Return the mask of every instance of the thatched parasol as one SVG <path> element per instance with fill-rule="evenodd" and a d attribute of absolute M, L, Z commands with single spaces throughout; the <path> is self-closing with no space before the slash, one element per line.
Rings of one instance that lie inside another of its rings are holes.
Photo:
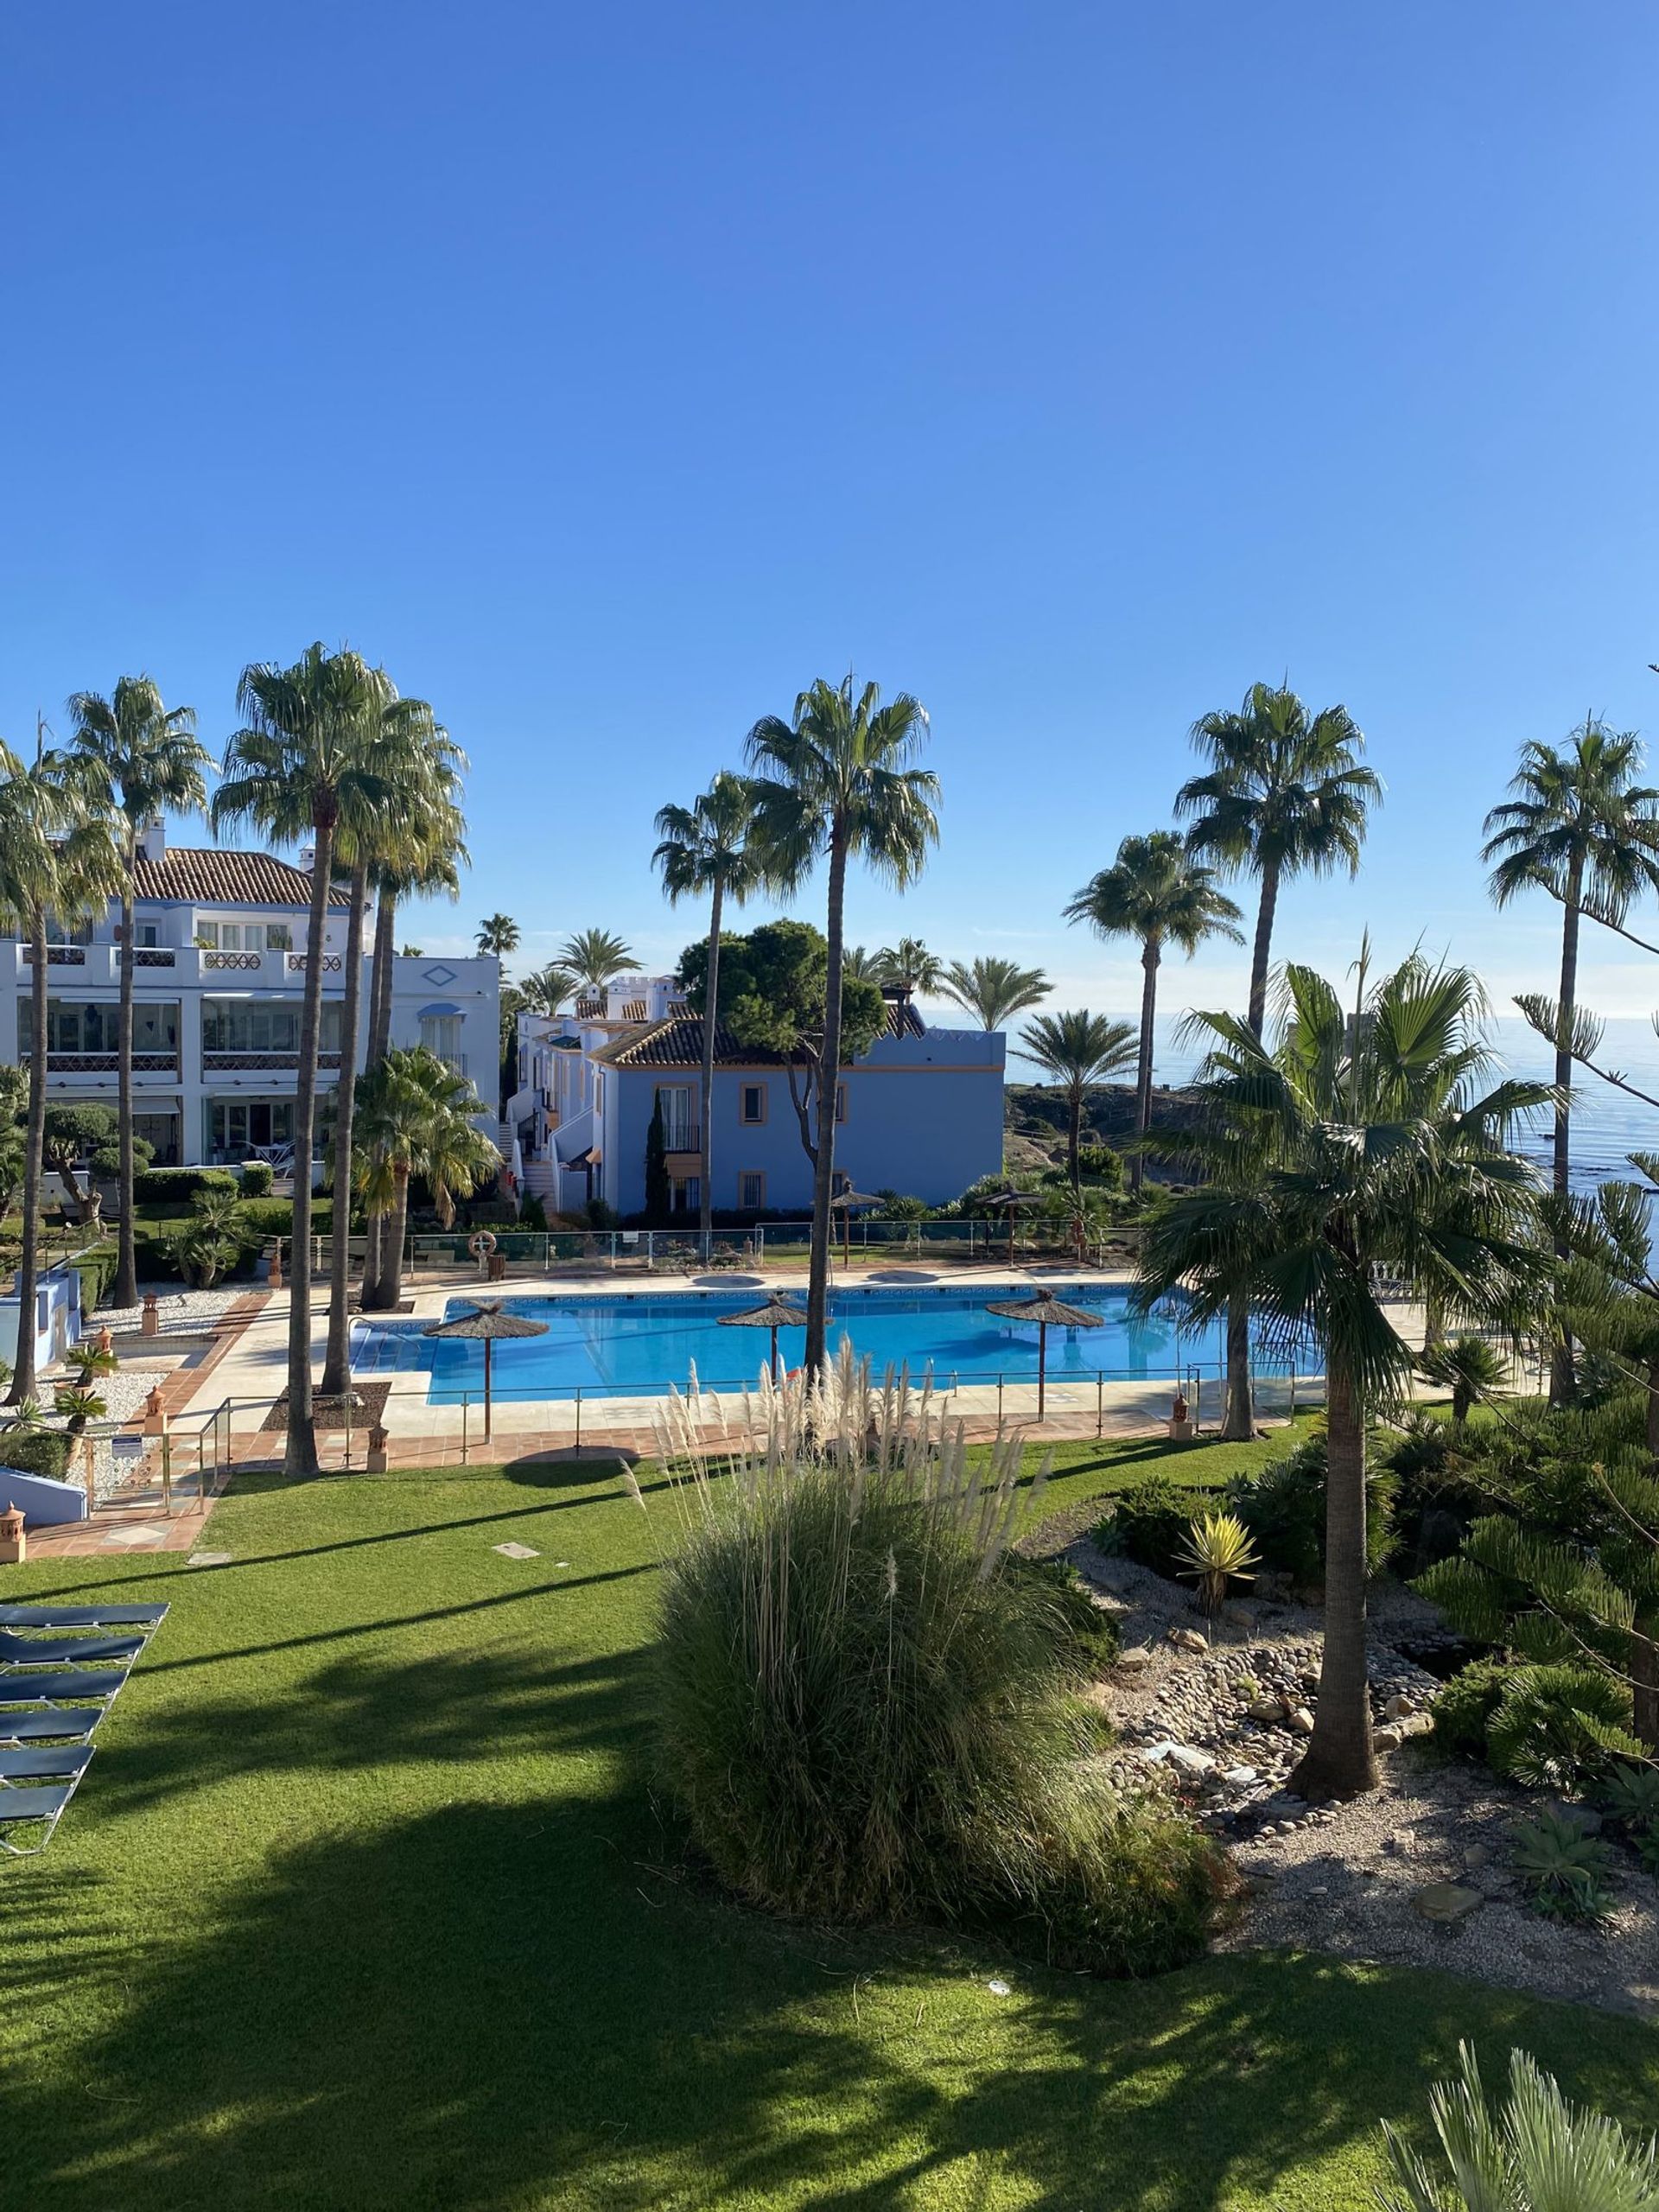
<path fill-rule="evenodd" d="M 1027 1298 L 988 1303 L 987 1311 L 995 1315 L 1023 1322 L 1035 1322 L 1039 1329 L 1039 1358 L 1038 1421 L 1043 1420 L 1046 1405 L 1046 1355 L 1047 1327 L 1093 1328 L 1103 1325 L 1103 1316 L 1065 1303 L 1050 1289 L 1043 1287 Z"/>
<path fill-rule="evenodd" d="M 1019 1209 L 1042 1205 L 1046 1201 L 1041 1194 L 1009 1188 L 989 1196 L 981 1202 L 988 1210 L 1006 1211 L 1007 1217 L 1008 1229 L 1007 1262 L 1012 1266 L 1014 1257 L 1014 1239 L 1015 1213 Z"/>
<path fill-rule="evenodd" d="M 422 1332 L 424 1337 L 465 1341 L 481 1341 L 484 1345 L 484 1437 L 486 1441 L 492 1434 L 492 1350 L 493 1340 L 531 1338 L 548 1332 L 548 1325 L 506 1313 L 501 1300 L 476 1302 L 454 1318 L 431 1325 Z"/>
<path fill-rule="evenodd" d="M 805 1327 L 807 1316 L 804 1311 L 774 1292 L 766 1305 L 717 1318 L 717 1325 L 767 1327 L 771 1333 L 770 1365 L 774 1381 L 779 1377 L 778 1336 L 780 1327 Z"/>
<path fill-rule="evenodd" d="M 879 1194 L 865 1194 L 849 1189 L 838 1192 L 830 1200 L 831 1209 L 842 1209 L 843 1230 L 843 1260 L 845 1265 L 850 1266 L 850 1217 L 852 1209 L 878 1205 L 885 1202 Z"/>

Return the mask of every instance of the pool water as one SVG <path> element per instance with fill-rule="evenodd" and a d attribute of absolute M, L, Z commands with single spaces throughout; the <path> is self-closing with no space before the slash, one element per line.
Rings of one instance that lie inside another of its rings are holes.
<path fill-rule="evenodd" d="M 736 1386 L 755 1380 L 769 1353 L 770 1338 L 764 1330 L 721 1327 L 719 1318 L 764 1303 L 765 1294 L 753 1287 L 703 1292 L 508 1298 L 506 1311 L 547 1325 L 543 1337 L 497 1341 L 493 1354 L 493 1389 L 502 1399 L 553 1399 L 571 1392 L 645 1396 L 685 1386 L 693 1364 L 702 1384 Z M 988 1313 L 988 1301 L 1023 1293 L 983 1286 L 978 1288 L 878 1287 L 832 1291 L 830 1302 L 831 1349 L 847 1340 L 880 1371 L 905 1364 L 918 1380 L 931 1365 L 937 1382 L 1036 1379 L 1038 1327 Z M 1179 1301 L 1144 1319 L 1129 1313 L 1128 1286 L 1057 1282 L 1050 1286 L 1061 1299 L 1103 1317 L 1098 1329 L 1049 1331 L 1047 1368 L 1051 1376 L 1172 1381 L 1201 1365 L 1215 1373 L 1224 1354 L 1221 1325 L 1184 1326 Z M 423 1322 L 359 1323 L 353 1339 L 353 1370 L 360 1378 L 404 1373 L 429 1374 L 429 1402 L 454 1404 L 482 1395 L 483 1344 L 425 1338 Z M 804 1332 L 785 1328 L 778 1338 L 781 1365 L 799 1363 Z M 457 1296 L 448 1302 L 446 1318 L 465 1310 L 473 1300 Z M 1283 1372 L 1283 1363 L 1259 1355 L 1260 1372 Z"/>

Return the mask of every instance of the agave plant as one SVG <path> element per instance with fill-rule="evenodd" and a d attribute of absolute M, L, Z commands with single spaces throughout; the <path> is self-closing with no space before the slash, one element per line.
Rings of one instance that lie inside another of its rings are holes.
<path fill-rule="evenodd" d="M 1241 1519 L 1230 1512 L 1211 1512 L 1192 1520 L 1188 1535 L 1177 1555 L 1180 1576 L 1197 1580 L 1198 1597 L 1207 1616 L 1213 1621 L 1225 1602 L 1232 1582 L 1250 1583 L 1260 1558 Z"/>
<path fill-rule="evenodd" d="M 1653 2212 L 1659 2204 L 1659 2144 L 1629 2135 L 1611 2118 L 1568 2105 L 1554 2078 L 1543 2073 L 1529 2053 L 1511 2052 L 1509 2096 L 1496 2111 L 1489 2105 L 1471 2047 L 1459 2046 L 1459 2079 L 1437 2084 L 1430 2097 L 1431 2114 L 1447 2171 L 1444 2180 L 1407 2145 L 1387 2121 L 1382 2124 L 1395 2189 L 1377 2193 L 1379 2212 Z"/>
<path fill-rule="evenodd" d="M 1516 1824 L 1511 1857 L 1517 1873 L 1532 1886 L 1534 1909 L 1547 1916 L 1565 1920 L 1590 1921 L 1604 1917 L 1612 1904 L 1603 1880 L 1611 1859 L 1608 1846 L 1567 1815 L 1547 1808 L 1530 1820 Z"/>

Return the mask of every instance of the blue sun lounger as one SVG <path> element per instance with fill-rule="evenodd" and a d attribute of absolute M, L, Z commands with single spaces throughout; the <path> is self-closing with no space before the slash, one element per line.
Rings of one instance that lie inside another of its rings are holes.
<path fill-rule="evenodd" d="M 8 1709 L 0 1705 L 0 1745 L 22 1745 L 59 1738 L 79 1742 L 91 1737 L 105 1715 L 106 1707 L 51 1707 L 34 1709 Z"/>
<path fill-rule="evenodd" d="M 54 1780 L 79 1780 L 93 1758 L 93 1748 L 89 1745 L 65 1745 L 23 1749 L 0 1750 L 0 1783 L 20 1783 Z"/>
<path fill-rule="evenodd" d="M 0 1787 L 0 1852 L 19 1858 L 35 1855 L 46 1848 L 59 1821 L 72 1799 L 79 1777 L 68 1781 L 19 1788 Z M 35 1842 L 24 1846 L 11 1842 L 9 1833 L 14 1827 L 41 1825 L 43 1831 Z"/>
<path fill-rule="evenodd" d="M 168 1613 L 168 1605 L 0 1605 L 0 1630 L 124 1630 L 153 1632 Z"/>
<path fill-rule="evenodd" d="M 33 1674 L 0 1672 L 0 1727 L 6 1726 L 4 1707 L 50 1704 L 96 1697 L 112 1699 L 128 1679 L 124 1669 L 66 1669 Z"/>
<path fill-rule="evenodd" d="M 21 1635 L 0 1630 L 0 1669 L 25 1668 L 130 1661 L 143 1649 L 146 1638 L 137 1635 L 111 1637 L 79 1636 L 52 1637 Z"/>

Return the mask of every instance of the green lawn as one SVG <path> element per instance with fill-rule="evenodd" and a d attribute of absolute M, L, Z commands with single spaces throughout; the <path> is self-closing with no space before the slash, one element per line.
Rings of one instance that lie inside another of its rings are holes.
<path fill-rule="evenodd" d="M 0 1870 L 0 2204 L 73 2212 L 213 2212 L 751 2206 L 1358 2208 L 1375 2174 L 1377 2115 L 1421 2120 L 1427 2082 L 1470 2033 L 1494 2062 L 1521 2039 L 1580 2092 L 1631 2119 L 1659 2109 L 1659 2037 L 1637 2024 L 1541 2005 L 1448 1980 L 1291 1959 L 1213 1961 L 1151 1985 L 1104 1985 L 937 1941 L 848 1939 L 759 1920 L 673 1877 L 675 1847 L 639 1777 L 656 1547 L 672 1541 L 672 1503 L 646 1477 L 647 1514 L 593 1467 L 317 1482 L 244 1481 L 211 1524 L 235 1566 L 207 1573 L 148 1557 L 7 1570 L 4 1592 L 171 1598 L 175 1610 L 105 1728 L 88 1780 L 46 1856 Z M 1072 1452 L 1049 1502 L 1096 1490 L 1149 1447 Z M 491 1548 L 512 1538 L 541 1554 L 513 1562 Z"/>

